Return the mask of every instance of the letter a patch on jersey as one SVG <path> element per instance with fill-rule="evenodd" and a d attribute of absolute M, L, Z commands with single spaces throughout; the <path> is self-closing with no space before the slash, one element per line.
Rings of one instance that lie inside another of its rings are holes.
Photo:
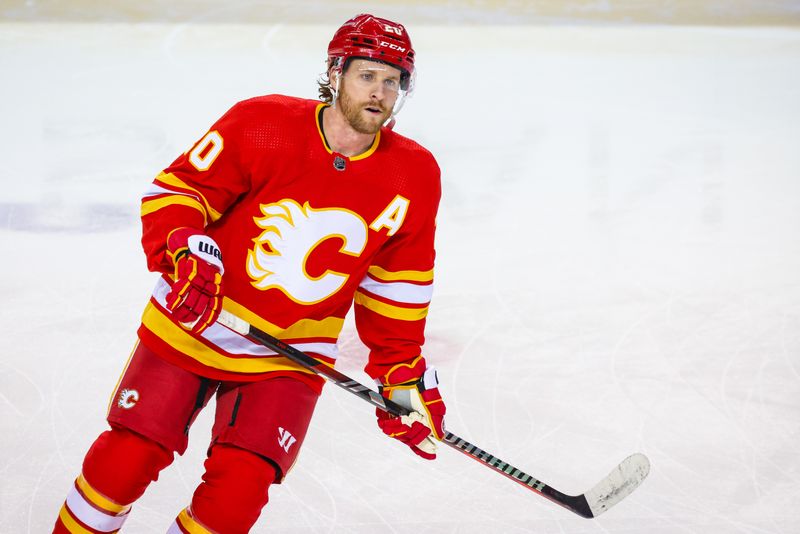
<path fill-rule="evenodd" d="M 288 453 L 291 446 L 296 442 L 296 438 L 288 431 L 281 427 L 278 428 L 279 437 L 278 442 L 281 447 Z"/>
<path fill-rule="evenodd" d="M 391 236 L 395 234 L 403 224 L 410 203 L 409 200 L 397 194 L 395 197 L 375 220 L 370 224 L 370 228 L 375 231 L 379 231 L 384 227 L 389 229 L 387 235 Z"/>

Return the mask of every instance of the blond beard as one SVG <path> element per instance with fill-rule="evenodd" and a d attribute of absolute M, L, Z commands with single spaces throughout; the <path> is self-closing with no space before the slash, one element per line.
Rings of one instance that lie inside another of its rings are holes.
<path fill-rule="evenodd" d="M 354 102 L 343 89 L 338 96 L 336 104 L 347 121 L 354 130 L 363 134 L 376 134 L 389 117 L 392 110 L 384 110 L 379 119 L 373 122 L 363 117 L 361 113 L 364 107 L 371 103 L 366 102 L 359 105 Z"/>

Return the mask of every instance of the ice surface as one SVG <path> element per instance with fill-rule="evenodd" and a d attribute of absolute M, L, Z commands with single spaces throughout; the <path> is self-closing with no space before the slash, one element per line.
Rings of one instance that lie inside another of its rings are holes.
<path fill-rule="evenodd" d="M 429 318 L 426 355 L 438 366 L 451 430 L 566 493 L 585 492 L 627 455 L 639 451 L 649 456 L 653 470 L 640 489 L 599 519 L 584 521 L 447 448 L 433 464 L 424 462 L 377 432 L 370 407 L 333 386 L 326 389 L 299 461 L 285 484 L 275 488 L 255 531 L 290 533 L 753 533 L 800 533 L 800 183 L 800 31 L 774 29 L 466 27 L 412 27 L 419 60 L 418 91 L 400 115 L 397 129 L 432 149 L 442 166 L 444 195 L 439 221 L 436 294 Z M 47 533 L 90 443 L 103 428 L 106 405 L 132 344 L 140 312 L 154 281 L 139 250 L 138 196 L 155 174 L 203 134 L 212 121 L 239 99 L 275 92 L 311 97 L 333 26 L 78 24 L 0 24 L 0 155 L 0 247 L 0 452 L 0 533 Z M 163 533 L 198 484 L 211 424 L 208 411 L 194 426 L 190 450 L 162 475 L 136 506 L 125 528 L 130 533 Z M 340 369 L 362 379 L 365 352 L 349 324 L 341 339 Z"/>

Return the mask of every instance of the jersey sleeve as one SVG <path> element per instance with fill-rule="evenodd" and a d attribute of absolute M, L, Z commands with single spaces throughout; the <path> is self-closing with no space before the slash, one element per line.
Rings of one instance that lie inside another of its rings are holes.
<path fill-rule="evenodd" d="M 360 337 L 369 349 L 369 358 L 365 371 L 373 378 L 380 378 L 398 363 L 409 363 L 420 355 L 424 339 L 424 330 L 433 289 L 434 247 L 435 223 L 441 191 L 438 165 L 434 163 L 435 175 L 428 198 L 412 201 L 409 205 L 407 219 L 394 236 L 390 237 L 374 258 L 355 295 L 354 308 L 356 326 Z"/>
<path fill-rule="evenodd" d="M 142 242 L 150 271 L 172 272 L 172 265 L 166 253 L 166 244 L 169 233 L 176 228 L 189 227 L 202 230 L 217 221 L 242 193 L 249 188 L 249 177 L 246 163 L 242 161 L 241 146 L 241 103 L 232 108 L 216 122 L 204 136 L 158 175 L 143 195 L 141 206 L 141 215 L 143 231 Z"/>

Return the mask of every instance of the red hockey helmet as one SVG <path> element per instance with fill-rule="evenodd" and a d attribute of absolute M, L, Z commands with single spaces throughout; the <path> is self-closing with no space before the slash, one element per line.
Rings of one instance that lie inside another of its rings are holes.
<path fill-rule="evenodd" d="M 409 37 L 403 25 L 368 14 L 360 14 L 344 23 L 335 33 L 328 48 L 329 65 L 335 58 L 341 58 L 343 67 L 345 62 L 350 58 L 355 57 L 367 58 L 394 66 L 404 71 L 406 82 L 414 74 L 414 51 Z"/>

